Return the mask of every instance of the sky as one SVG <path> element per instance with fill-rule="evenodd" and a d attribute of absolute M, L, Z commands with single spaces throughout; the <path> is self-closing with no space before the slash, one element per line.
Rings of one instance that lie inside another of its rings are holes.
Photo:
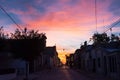
<path fill-rule="evenodd" d="M 119 20 L 120 16 L 120 0 L 96 0 L 96 4 L 97 28 L 96 30 L 95 7 L 95 0 L 0 0 L 0 4 L 16 22 L 18 24 L 22 27 L 21 28 L 27 27 L 28 29 L 32 29 L 39 30 L 40 33 L 44 32 L 45 34 L 46 32 L 47 40 L 47 46 L 52 46 L 56 45 L 57 46 L 57 50 L 62 61 L 65 62 L 65 55 L 69 53 L 74 53 L 75 49 L 79 48 L 81 44 L 83 44 L 84 41 L 89 41 L 92 36 L 96 31 L 100 33 L 104 32 L 105 31 L 110 28 L 110 25 Z M 6 33 L 14 32 L 14 31 L 17 27 L 1 9 L 0 10 L 0 26 L 3 26 Z M 120 23 L 117 25 L 113 27 L 115 28 L 112 28 L 112 32 L 118 35 L 118 34 L 120 31 Z M 108 35 L 110 32 L 111 31 L 107 31 Z"/>

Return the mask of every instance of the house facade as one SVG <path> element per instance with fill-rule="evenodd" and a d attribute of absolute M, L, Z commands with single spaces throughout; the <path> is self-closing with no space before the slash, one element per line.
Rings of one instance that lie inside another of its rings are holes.
<path fill-rule="evenodd" d="M 43 66 L 46 68 L 51 68 L 58 67 L 60 63 L 60 59 L 58 57 L 58 52 L 57 54 L 56 46 L 52 46 L 50 47 L 46 47 L 43 53 L 43 58 L 44 62 L 43 60 Z"/>
<path fill-rule="evenodd" d="M 103 44 L 92 45 L 88 45 L 84 44 L 80 49 L 77 49 L 73 55 L 74 55 L 74 62 L 73 60 L 74 67 L 75 67 L 84 71 L 98 74 L 105 76 L 107 76 L 115 80 L 120 80 L 120 42 L 112 42 Z M 67 62 L 67 64 L 70 64 L 70 60 L 69 58 L 71 57 L 68 57 Z"/>
<path fill-rule="evenodd" d="M 70 54 L 69 56 L 66 56 L 66 65 L 67 65 L 71 68 L 73 68 L 75 66 L 74 59 L 74 54 Z"/>

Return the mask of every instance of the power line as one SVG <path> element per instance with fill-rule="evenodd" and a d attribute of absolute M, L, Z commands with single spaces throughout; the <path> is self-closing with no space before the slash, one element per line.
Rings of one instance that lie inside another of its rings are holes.
<path fill-rule="evenodd" d="M 1 10 L 3 10 L 7 16 L 11 19 L 16 26 L 22 31 L 22 29 L 16 22 L 7 12 L 4 8 L 0 5 Z"/>
<path fill-rule="evenodd" d="M 120 17 L 118 20 L 114 22 L 110 25 L 111 27 L 105 31 L 103 32 L 105 33 L 110 30 L 114 27 L 119 23 L 120 23 Z"/>

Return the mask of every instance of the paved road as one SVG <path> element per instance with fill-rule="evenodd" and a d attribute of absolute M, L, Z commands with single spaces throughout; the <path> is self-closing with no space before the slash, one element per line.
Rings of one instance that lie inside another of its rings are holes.
<path fill-rule="evenodd" d="M 86 76 L 75 71 L 67 68 L 66 69 L 62 68 L 61 69 L 49 70 L 43 71 L 39 73 L 36 74 L 38 75 L 40 75 L 33 79 L 34 80 L 94 80 L 92 78 L 88 77 L 86 77 Z"/>
<path fill-rule="evenodd" d="M 51 71 L 47 71 L 40 73 L 39 72 L 39 77 L 37 77 L 33 80 L 90 80 L 92 79 L 88 79 L 86 76 L 80 75 L 76 72 L 72 70 L 65 69 L 63 70 L 57 70 Z"/>
<path fill-rule="evenodd" d="M 65 68 L 54 69 L 50 70 L 45 70 L 35 73 L 34 74 L 29 76 L 29 80 L 109 80 L 111 79 L 104 78 L 100 76 L 94 76 L 96 75 L 90 76 L 89 77 L 88 73 L 85 73 L 77 71 L 67 68 L 63 67 Z M 13 80 L 22 80 L 24 79 L 20 79 L 22 78 L 20 77 L 17 78 Z"/>

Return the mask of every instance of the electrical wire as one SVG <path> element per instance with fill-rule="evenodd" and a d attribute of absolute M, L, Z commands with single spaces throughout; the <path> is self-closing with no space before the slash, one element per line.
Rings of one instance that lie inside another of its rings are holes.
<path fill-rule="evenodd" d="M 8 13 L 0 4 L 0 9 L 4 11 L 4 12 L 11 20 L 21 31 L 23 31 L 21 27 L 22 26 L 19 26 L 16 22 Z"/>
<path fill-rule="evenodd" d="M 103 32 L 105 33 L 110 30 L 114 27 L 119 23 L 120 23 L 120 17 L 117 21 L 113 22 L 110 26 L 110 28 Z"/>

